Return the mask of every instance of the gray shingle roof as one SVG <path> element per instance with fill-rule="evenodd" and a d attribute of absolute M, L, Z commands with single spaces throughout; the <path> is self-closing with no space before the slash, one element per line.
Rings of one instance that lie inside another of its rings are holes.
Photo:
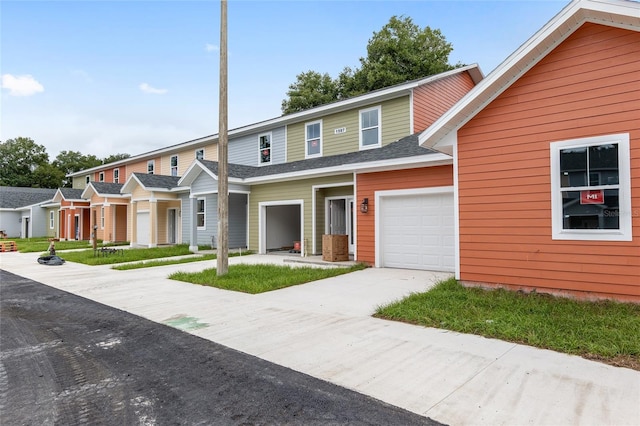
<path fill-rule="evenodd" d="M 46 202 L 52 200 L 57 190 L 55 189 L 38 188 L 16 187 L 10 187 L 2 186 L 0 189 L 0 208 L 19 208 L 32 205 Z"/>
<path fill-rule="evenodd" d="M 120 191 L 123 185 L 123 184 L 118 183 L 96 182 L 94 181 L 90 183 L 98 194 L 115 194 L 120 195 Z"/>
<path fill-rule="evenodd" d="M 157 188 L 172 189 L 178 186 L 178 182 L 180 179 L 180 177 L 174 176 L 161 175 L 140 173 L 133 173 L 142 185 L 147 188 Z"/>
<path fill-rule="evenodd" d="M 236 178 L 249 178 L 267 176 L 293 172 L 333 167 L 350 164 L 356 164 L 434 154 L 439 152 L 429 148 L 425 148 L 418 145 L 418 134 L 405 137 L 380 148 L 323 157 L 314 158 L 279 164 L 259 167 L 229 164 L 229 176 Z M 200 160 L 207 168 L 217 175 L 218 163 L 213 161 Z"/>
<path fill-rule="evenodd" d="M 71 199 L 75 200 L 82 199 L 81 194 L 82 196 L 83 190 L 84 189 L 66 188 L 60 188 L 60 191 L 65 199 Z"/>

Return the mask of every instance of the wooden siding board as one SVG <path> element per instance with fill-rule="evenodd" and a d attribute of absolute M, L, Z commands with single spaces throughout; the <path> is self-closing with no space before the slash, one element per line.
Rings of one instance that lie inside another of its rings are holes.
<path fill-rule="evenodd" d="M 461 280 L 543 288 L 556 291 L 579 291 L 626 298 L 640 296 L 640 219 L 633 217 L 633 242 L 585 241 L 555 241 L 551 239 L 551 211 L 549 142 L 615 133 L 629 133 L 631 145 L 632 211 L 640 211 L 640 197 L 635 190 L 640 172 L 640 65 L 636 59 L 640 51 L 640 33 L 588 24 L 577 31 L 469 122 L 458 132 Z"/>

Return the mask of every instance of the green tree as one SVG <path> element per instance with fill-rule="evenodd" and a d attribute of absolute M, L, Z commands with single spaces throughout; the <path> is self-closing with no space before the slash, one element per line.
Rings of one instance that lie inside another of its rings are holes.
<path fill-rule="evenodd" d="M 117 154 L 113 154 L 107 157 L 106 157 L 102 160 L 102 164 L 107 164 L 121 160 L 126 159 L 130 157 L 130 154 L 123 153 L 119 153 Z"/>
<path fill-rule="evenodd" d="M 0 185 L 7 186 L 26 187 L 37 186 L 40 184 L 34 180 L 34 172 L 40 167 L 48 166 L 49 157 L 44 146 L 36 144 L 32 139 L 24 137 L 18 137 L 0 143 Z"/>
<path fill-rule="evenodd" d="M 355 86 L 359 93 L 371 91 L 450 70 L 456 67 L 449 64 L 448 59 L 453 48 L 438 29 L 433 30 L 429 27 L 421 28 L 413 22 L 410 17 L 401 17 L 393 16 L 387 24 L 378 32 L 374 33 L 367 46 L 367 57 L 360 59 L 361 67 L 354 72 Z M 353 93 L 343 93 L 343 96 L 353 95 Z"/>
<path fill-rule="evenodd" d="M 52 163 L 54 167 L 61 171 L 63 175 L 62 184 L 65 187 L 72 187 L 72 180 L 65 177 L 69 174 L 101 165 L 102 161 L 94 155 L 85 155 L 77 151 L 67 151 L 65 150 L 60 152 Z"/>
<path fill-rule="evenodd" d="M 337 99 L 337 88 L 336 83 L 331 78 L 328 73 L 321 74 L 315 71 L 308 71 L 297 75 L 296 82 L 290 85 L 287 94 L 287 99 L 282 101 L 282 112 L 286 114 L 311 108 L 320 105 L 332 102 Z"/>
<path fill-rule="evenodd" d="M 282 103 L 282 114 L 288 114 L 386 87 L 440 73 L 462 65 L 449 65 L 448 58 L 453 48 L 438 29 L 433 30 L 429 27 L 421 28 L 413 22 L 411 18 L 392 16 L 387 24 L 378 32 L 374 32 L 367 46 L 367 58 L 360 58 L 360 68 L 345 67 L 334 81 L 328 74 L 310 71 L 298 75 L 296 82 L 289 86 L 287 97 Z"/>
<path fill-rule="evenodd" d="M 50 188 L 58 188 L 62 187 L 65 180 L 65 173 L 50 163 L 45 163 L 38 166 L 33 172 L 31 179 L 31 187 Z"/>

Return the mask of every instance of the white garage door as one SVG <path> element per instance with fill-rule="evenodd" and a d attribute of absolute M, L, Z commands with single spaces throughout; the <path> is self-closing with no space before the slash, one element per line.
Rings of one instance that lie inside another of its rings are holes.
<path fill-rule="evenodd" d="M 149 235 L 150 221 L 150 217 L 149 212 L 138 212 L 137 215 L 137 244 L 144 245 L 148 245 L 150 240 Z"/>
<path fill-rule="evenodd" d="M 453 193 L 437 193 L 435 194 L 417 194 L 380 197 L 380 234 L 381 266 L 389 267 L 453 272 L 455 268 L 454 215 Z"/>

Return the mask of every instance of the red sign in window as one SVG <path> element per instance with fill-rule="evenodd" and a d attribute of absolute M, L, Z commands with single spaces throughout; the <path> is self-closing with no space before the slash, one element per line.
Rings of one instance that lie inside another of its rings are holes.
<path fill-rule="evenodd" d="M 604 190 L 584 190 L 586 191 L 581 191 L 581 195 L 580 202 L 582 204 L 604 204 Z"/>

